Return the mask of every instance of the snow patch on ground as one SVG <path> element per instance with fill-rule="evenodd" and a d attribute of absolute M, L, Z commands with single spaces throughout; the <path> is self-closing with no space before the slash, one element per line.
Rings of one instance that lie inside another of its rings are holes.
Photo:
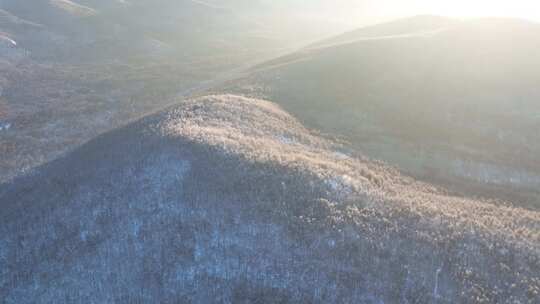
<path fill-rule="evenodd" d="M 353 190 L 352 185 L 354 181 L 351 177 L 346 175 L 341 175 L 343 176 L 337 176 L 326 180 L 326 183 L 331 189 L 335 194 L 341 198 L 343 198 L 347 197 L 352 194 Z"/>
<path fill-rule="evenodd" d="M 8 123 L 0 122 L 0 131 L 6 131 L 10 129 L 12 125 L 10 124 L 12 123 Z"/>
<path fill-rule="evenodd" d="M 278 136 L 277 139 L 280 143 L 287 145 L 295 144 L 296 142 L 295 140 L 289 137 L 281 135 L 282 136 Z"/>
<path fill-rule="evenodd" d="M 81 17 L 86 17 L 95 15 L 97 12 L 95 9 L 73 2 L 69 0 L 50 0 L 51 4 L 60 9 L 70 14 Z"/>
<path fill-rule="evenodd" d="M 7 36 L 0 34 L 0 41 L 7 44 L 8 45 L 15 47 L 17 46 L 17 42 L 11 38 Z"/>
<path fill-rule="evenodd" d="M 350 156 L 344 153 L 339 151 L 335 151 L 333 154 L 333 156 L 340 160 L 346 160 L 351 158 Z"/>

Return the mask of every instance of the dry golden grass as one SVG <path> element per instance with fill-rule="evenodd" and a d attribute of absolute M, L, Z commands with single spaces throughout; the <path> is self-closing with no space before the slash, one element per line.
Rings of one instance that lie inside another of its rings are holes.
<path fill-rule="evenodd" d="M 215 95 L 194 99 L 169 112 L 166 119 L 154 127 L 172 138 L 177 137 L 216 148 L 224 154 L 243 158 L 252 163 L 266 164 L 289 169 L 293 172 L 304 172 L 327 185 L 333 201 L 326 204 L 332 212 L 331 221 L 338 223 L 348 223 L 364 231 L 363 239 L 372 244 L 383 244 L 387 238 L 391 240 L 400 235 L 413 240 L 416 245 L 428 244 L 438 252 L 432 254 L 452 265 L 453 275 L 460 282 L 464 299 L 475 299 L 478 303 L 500 300 L 502 292 L 508 282 L 519 281 L 519 286 L 513 284 L 513 292 L 518 298 L 502 297 L 518 301 L 526 299 L 533 304 L 540 296 L 540 213 L 533 211 L 491 203 L 486 200 L 464 198 L 448 195 L 445 191 L 402 175 L 394 168 L 359 157 L 348 156 L 338 152 L 341 146 L 332 140 L 323 138 L 302 126 L 299 122 L 276 105 L 267 101 L 231 95 Z"/>
<path fill-rule="evenodd" d="M 400 174 L 397 170 L 386 165 L 360 158 L 346 157 L 336 152 L 340 147 L 332 141 L 321 137 L 302 126 L 299 122 L 276 105 L 267 101 L 231 95 L 214 95 L 191 100 L 169 113 L 169 118 L 159 126 L 165 133 L 220 148 L 225 153 L 238 154 L 254 162 L 267 162 L 299 170 L 308 170 L 327 182 L 335 191 L 336 197 L 343 199 L 347 197 L 368 197 L 371 202 L 370 207 L 387 213 L 422 218 L 422 227 L 417 228 L 424 230 L 434 241 L 450 235 L 440 236 L 450 230 L 457 234 L 469 234 L 495 237 L 510 243 L 531 248 L 538 252 L 540 248 L 540 216 L 538 212 L 492 204 L 487 201 L 449 196 L 445 192 L 425 183 L 418 182 Z"/>

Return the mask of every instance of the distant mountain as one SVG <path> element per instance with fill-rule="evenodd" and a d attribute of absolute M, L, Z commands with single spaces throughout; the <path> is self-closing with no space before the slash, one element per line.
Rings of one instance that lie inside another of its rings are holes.
<path fill-rule="evenodd" d="M 540 216 L 538 212 L 498 206 L 482 201 L 452 197 L 430 186 L 400 175 L 394 170 L 356 155 L 346 146 L 321 137 L 304 127 L 294 118 L 270 102 L 231 95 L 216 95 L 190 100 L 97 138 L 64 157 L 43 166 L 33 173 L 0 187 L 0 296 L 4 303 L 66 303 L 70 302 L 161 303 L 408 303 L 509 303 L 535 303 L 539 301 L 539 246 Z"/>
<path fill-rule="evenodd" d="M 383 23 L 358 29 L 324 40 L 315 43 L 311 46 L 316 47 L 355 42 L 361 39 L 373 37 L 375 38 L 380 37 L 420 34 L 425 33 L 430 33 L 446 29 L 453 26 L 457 25 L 459 21 L 451 18 L 431 15 L 422 15 L 398 20 L 391 22 Z"/>
<path fill-rule="evenodd" d="M 493 197 L 519 202 L 525 207 L 540 208 L 540 150 L 538 128 L 540 124 L 540 109 L 538 85 L 540 81 L 540 58 L 536 51 L 540 46 L 540 25 L 522 20 L 490 18 L 459 21 L 444 18 L 420 16 L 390 23 L 373 26 L 327 40 L 295 53 L 262 64 L 253 69 L 252 75 L 225 87 L 222 91 L 267 98 L 277 102 L 311 126 L 346 138 L 371 157 L 384 160 L 417 177 L 474 195 Z"/>

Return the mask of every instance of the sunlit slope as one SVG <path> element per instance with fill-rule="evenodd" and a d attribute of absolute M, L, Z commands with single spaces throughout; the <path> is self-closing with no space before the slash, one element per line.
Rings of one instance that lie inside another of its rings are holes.
<path fill-rule="evenodd" d="M 388 36 L 386 31 L 379 36 L 320 47 L 314 47 L 269 62 L 255 68 L 252 76 L 233 84 L 224 90 L 257 96 L 265 96 L 279 103 L 312 126 L 345 136 L 357 144 L 372 157 L 385 160 L 427 180 L 444 179 L 460 189 L 482 187 L 476 194 L 516 199 L 539 207 L 540 196 L 536 190 L 540 185 L 540 139 L 537 131 L 540 124 L 540 109 L 538 85 L 540 81 L 540 58 L 536 51 L 540 46 L 540 25 L 514 19 L 481 19 L 461 22 L 435 33 L 414 33 L 398 36 Z"/>
<path fill-rule="evenodd" d="M 69 155 L 42 167 L 32 174 L 0 188 L 0 296 L 5 303 L 68 302 L 188 302 L 345 303 L 383 302 L 388 303 L 421 302 L 442 303 L 509 302 L 538 303 L 540 286 L 539 241 L 540 215 L 536 212 L 497 206 L 481 201 L 451 197 L 432 187 L 401 176 L 393 170 L 349 153 L 347 147 L 314 134 L 272 102 L 229 95 L 215 95 L 192 100 L 95 139 Z"/>

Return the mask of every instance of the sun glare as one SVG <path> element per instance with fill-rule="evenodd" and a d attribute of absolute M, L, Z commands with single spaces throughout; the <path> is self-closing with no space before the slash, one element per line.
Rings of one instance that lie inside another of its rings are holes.
<path fill-rule="evenodd" d="M 513 17 L 540 21 L 540 1 L 536 0 L 517 0 L 513 1 L 505 0 L 464 0 L 442 1 L 425 0 L 422 4 L 423 8 L 428 8 L 430 14 L 432 13 L 457 17 L 491 17 L 495 16 L 502 17 Z"/>
<path fill-rule="evenodd" d="M 400 0 L 333 0 L 342 4 L 337 6 L 335 5 L 326 7 L 326 13 L 324 17 L 340 20 L 344 23 L 350 24 L 357 27 L 359 23 L 366 24 L 370 24 L 387 21 L 398 18 L 424 14 L 463 18 L 488 17 L 504 17 L 517 18 L 540 22 L 540 0 L 410 0 L 406 1 Z"/>

